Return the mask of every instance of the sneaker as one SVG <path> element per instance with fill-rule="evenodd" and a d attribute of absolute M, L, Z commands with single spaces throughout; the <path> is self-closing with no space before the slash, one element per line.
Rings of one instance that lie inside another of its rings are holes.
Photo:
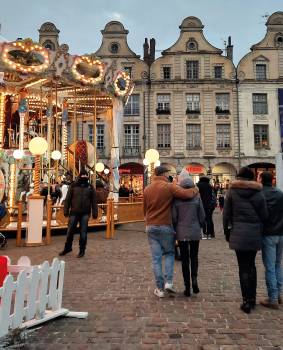
<path fill-rule="evenodd" d="M 263 306 L 271 309 L 278 310 L 279 308 L 279 306 L 278 301 L 271 301 L 268 299 L 263 299 L 265 300 L 261 300 L 260 303 Z"/>
<path fill-rule="evenodd" d="M 174 288 L 173 283 L 170 283 L 166 282 L 165 285 L 165 291 L 169 293 L 175 294 L 176 293 L 176 289 Z"/>
<path fill-rule="evenodd" d="M 156 288 L 154 291 L 154 295 L 155 295 L 160 298 L 164 298 L 165 296 L 164 290 L 162 289 Z"/>
<path fill-rule="evenodd" d="M 202 240 L 207 240 L 207 237 L 203 235 L 202 238 Z"/>
<path fill-rule="evenodd" d="M 211 235 L 208 235 L 207 239 L 210 240 L 212 239 Z"/>

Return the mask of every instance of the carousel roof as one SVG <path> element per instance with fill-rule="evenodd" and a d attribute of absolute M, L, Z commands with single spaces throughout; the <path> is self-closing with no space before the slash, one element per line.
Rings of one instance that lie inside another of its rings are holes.
<path fill-rule="evenodd" d="M 117 67 L 117 63 L 109 59 L 102 60 L 92 54 L 80 56 L 69 54 L 68 47 L 65 43 L 59 47 L 57 51 L 52 51 L 43 47 L 38 43 L 34 42 L 30 39 L 13 41 L 0 43 L 0 71 L 4 72 L 4 76 L 0 83 L 5 93 L 10 94 L 17 94 L 24 91 L 29 103 L 29 111 L 35 111 L 40 108 L 40 109 L 47 112 L 48 106 L 52 105 L 58 108 L 60 114 L 64 108 L 64 104 L 70 114 L 74 113 L 79 114 L 94 114 L 96 107 L 96 113 L 101 113 L 112 106 L 112 99 L 115 98 L 126 100 L 133 90 L 133 83 L 128 74 L 121 69 L 121 67 Z M 52 27 L 48 26 L 53 30 L 58 29 Z M 46 23 L 42 26 L 50 25 Z"/>

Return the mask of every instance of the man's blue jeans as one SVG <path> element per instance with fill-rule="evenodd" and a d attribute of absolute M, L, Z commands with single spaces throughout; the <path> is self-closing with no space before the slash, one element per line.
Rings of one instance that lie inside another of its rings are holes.
<path fill-rule="evenodd" d="M 150 225 L 146 227 L 146 231 L 148 234 L 148 239 L 151 251 L 152 257 L 152 264 L 157 288 L 164 289 L 165 281 L 169 283 L 173 283 L 174 264 L 175 246 L 175 241 L 174 232 L 172 226 L 168 225 Z M 163 276 L 162 265 L 162 259 L 163 255 L 165 258 L 165 273 Z"/>
<path fill-rule="evenodd" d="M 79 241 L 80 251 L 85 251 L 87 242 L 87 233 L 88 227 L 89 215 L 85 214 L 87 215 L 71 215 L 69 218 L 68 225 L 66 242 L 65 245 L 65 249 L 70 250 L 68 249 L 72 249 L 72 246 L 74 234 L 78 223 L 80 224 L 80 239 Z"/>
<path fill-rule="evenodd" d="M 283 281 L 283 273 L 281 264 L 283 251 L 283 236 L 273 235 L 275 236 L 264 236 L 262 246 L 262 255 L 263 263 L 265 267 L 265 276 L 268 295 L 270 302 L 277 302 L 278 298 L 282 295 Z"/>

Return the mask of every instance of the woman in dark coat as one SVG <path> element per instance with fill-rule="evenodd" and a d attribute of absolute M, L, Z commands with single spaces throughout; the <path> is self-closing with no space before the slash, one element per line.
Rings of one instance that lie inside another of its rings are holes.
<path fill-rule="evenodd" d="M 185 286 L 184 296 L 190 297 L 190 274 L 191 276 L 193 293 L 199 293 L 197 278 L 198 272 L 198 260 L 199 242 L 201 238 L 201 228 L 205 222 L 205 214 L 200 196 L 196 196 L 195 198 L 183 200 L 181 199 L 174 199 L 172 207 L 172 219 L 176 234 L 176 238 L 178 241 L 178 245 L 180 249 L 181 256 L 183 277 Z M 190 188 L 194 187 L 194 182 L 190 177 L 180 180 L 180 186 L 184 188 Z"/>
<path fill-rule="evenodd" d="M 262 191 L 262 185 L 254 181 L 254 173 L 249 167 L 244 167 L 240 169 L 236 180 L 232 182 L 229 190 L 226 195 L 223 214 L 223 225 L 225 235 L 231 249 L 235 250 L 238 262 L 240 283 L 243 300 L 240 308 L 246 313 L 250 313 L 251 309 L 255 307 L 256 301 L 257 273 L 255 263 L 256 254 L 261 248 L 263 222 L 267 220 L 268 215 L 267 206 Z"/>

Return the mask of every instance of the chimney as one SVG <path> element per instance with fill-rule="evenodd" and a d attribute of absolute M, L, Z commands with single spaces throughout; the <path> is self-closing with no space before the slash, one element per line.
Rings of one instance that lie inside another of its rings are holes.
<path fill-rule="evenodd" d="M 149 47 L 148 40 L 149 39 L 145 38 L 145 41 L 143 45 L 143 52 L 144 50 L 143 58 L 146 63 L 149 64 Z"/>
<path fill-rule="evenodd" d="M 228 44 L 226 48 L 227 52 L 226 50 L 226 57 L 232 61 L 233 61 L 233 45 L 231 43 L 231 36 L 229 36 L 228 39 Z"/>
<path fill-rule="evenodd" d="M 150 47 L 149 54 L 150 64 L 152 64 L 155 60 L 155 48 L 156 42 L 154 38 L 151 38 L 150 41 Z"/>

